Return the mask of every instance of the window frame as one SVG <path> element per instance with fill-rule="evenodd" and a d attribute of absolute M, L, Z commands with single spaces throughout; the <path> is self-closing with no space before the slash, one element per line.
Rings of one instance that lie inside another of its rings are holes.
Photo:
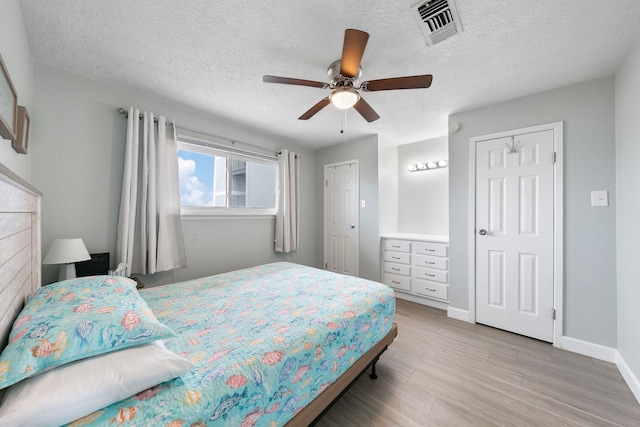
<path fill-rule="evenodd" d="M 208 143 L 204 141 L 193 140 L 188 137 L 178 135 L 177 142 L 176 160 L 180 150 L 194 152 L 207 155 L 226 158 L 226 185 L 225 206 L 180 206 L 182 217 L 191 218 L 216 217 L 275 217 L 277 212 L 279 191 L 279 168 L 277 158 L 271 159 L 266 155 L 254 154 L 234 149 Z M 239 207 L 231 207 L 232 175 L 232 160 L 236 160 L 271 165 L 275 166 L 275 173 L 274 192 L 275 196 L 273 208 Z"/>

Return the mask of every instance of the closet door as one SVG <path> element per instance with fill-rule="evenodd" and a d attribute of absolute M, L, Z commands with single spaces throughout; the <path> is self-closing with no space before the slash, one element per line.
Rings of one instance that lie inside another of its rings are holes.
<path fill-rule="evenodd" d="M 478 142 L 476 149 L 476 322 L 484 324 L 553 343 L 554 301 L 554 138 L 552 129 L 537 132 L 510 136 Z"/>
<path fill-rule="evenodd" d="M 344 163 L 325 166 L 325 237 L 324 241 L 325 269 L 347 275 L 358 276 L 358 223 L 359 213 L 358 200 L 359 196 L 358 189 L 358 163 L 354 161 Z"/>

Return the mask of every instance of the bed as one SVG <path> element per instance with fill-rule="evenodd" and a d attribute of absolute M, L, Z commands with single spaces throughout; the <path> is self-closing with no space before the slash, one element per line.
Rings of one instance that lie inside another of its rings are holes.
<path fill-rule="evenodd" d="M 14 196 L 0 200 L 2 212 L 19 210 L 30 221 L 21 220 L 22 233 L 29 236 L 29 243 L 15 251 L 29 253 L 22 262 L 21 274 L 15 275 L 15 268 L 0 267 L 2 344 L 18 342 L 23 338 L 17 327 L 9 338 L 9 329 L 14 320 L 19 326 L 36 313 L 23 314 L 34 304 L 40 312 L 48 304 L 55 308 L 68 302 L 76 308 L 85 306 L 104 315 L 108 312 L 96 301 L 99 296 L 123 298 L 123 307 L 130 300 L 140 308 L 141 316 L 149 316 L 151 326 L 142 333 L 133 329 L 130 335 L 112 334 L 110 343 L 131 343 L 129 348 L 68 363 L 54 369 L 44 364 L 45 373 L 31 376 L 8 388 L 25 409 L 29 407 L 14 389 L 51 377 L 54 385 L 71 382 L 63 371 L 84 363 L 100 363 L 101 358 L 122 356 L 128 351 L 138 351 L 158 341 L 137 345 L 138 339 L 153 339 L 152 332 L 162 337 L 166 351 L 188 364 L 179 376 L 143 388 L 111 404 L 93 408 L 68 425 L 124 426 L 135 425 L 189 426 L 220 425 L 310 425 L 380 356 L 398 333 L 394 321 L 395 301 L 392 289 L 378 283 L 289 263 L 275 263 L 135 292 L 135 283 L 125 278 L 98 277 L 77 279 L 78 283 L 61 282 L 38 290 L 40 278 L 39 237 L 39 193 L 2 169 L 3 173 L 0 191 L 10 191 Z M 73 347 L 75 338 L 81 351 L 88 351 L 91 328 L 77 329 L 63 340 L 67 350 Z M 53 358 L 61 347 L 60 334 L 45 347 Z M 153 369 L 131 362 L 119 362 L 130 369 Z M 14 215 L 0 221 L 0 230 L 12 228 L 5 225 L 14 222 Z M 90 305 L 78 300 L 81 291 L 88 292 Z M 41 335 L 42 346 L 29 347 L 34 355 L 46 344 Z M 48 394 L 25 389 L 26 396 Z M 27 307 L 18 314 L 27 293 Z M 22 207 L 15 208 L 10 200 L 19 200 Z M 152 320 L 174 333 L 169 335 Z M 105 329 L 101 329 L 100 341 L 105 341 Z M 9 238 L 4 231 L 0 243 Z M 0 408 L 11 401 L 6 397 Z M 95 321 L 93 331 L 99 330 Z"/>

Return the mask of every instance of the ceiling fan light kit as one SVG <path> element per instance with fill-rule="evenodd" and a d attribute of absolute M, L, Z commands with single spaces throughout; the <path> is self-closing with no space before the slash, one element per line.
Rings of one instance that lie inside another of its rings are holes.
<path fill-rule="evenodd" d="M 356 90 L 352 88 L 339 88 L 334 90 L 330 96 L 330 100 L 333 105 L 340 109 L 347 109 L 352 107 L 360 100 L 360 96 Z"/>
<path fill-rule="evenodd" d="M 432 75 L 421 75 L 381 79 L 366 81 L 359 84 L 359 80 L 362 73 L 361 62 L 369 36 L 366 32 L 354 29 L 347 29 L 345 33 L 342 56 L 340 60 L 334 61 L 328 68 L 327 72 L 331 81 L 328 83 L 292 78 L 267 75 L 263 76 L 263 82 L 313 87 L 324 89 L 331 89 L 332 93 L 327 97 L 321 100 L 298 118 L 302 120 L 308 120 L 329 104 L 333 104 L 337 108 L 345 110 L 353 107 L 368 123 L 380 118 L 373 108 L 363 99 L 358 91 L 369 92 L 391 90 L 425 88 L 431 87 Z"/>

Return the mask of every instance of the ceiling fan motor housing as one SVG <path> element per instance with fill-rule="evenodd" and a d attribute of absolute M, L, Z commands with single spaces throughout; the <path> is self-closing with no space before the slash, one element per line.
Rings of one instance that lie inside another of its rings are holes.
<path fill-rule="evenodd" d="M 337 87 L 346 86 L 355 87 L 359 82 L 362 72 L 362 66 L 359 67 L 358 72 L 356 76 L 352 78 L 344 76 L 340 74 L 341 60 L 335 60 L 328 68 L 327 73 L 331 82 L 332 87 Z"/>

